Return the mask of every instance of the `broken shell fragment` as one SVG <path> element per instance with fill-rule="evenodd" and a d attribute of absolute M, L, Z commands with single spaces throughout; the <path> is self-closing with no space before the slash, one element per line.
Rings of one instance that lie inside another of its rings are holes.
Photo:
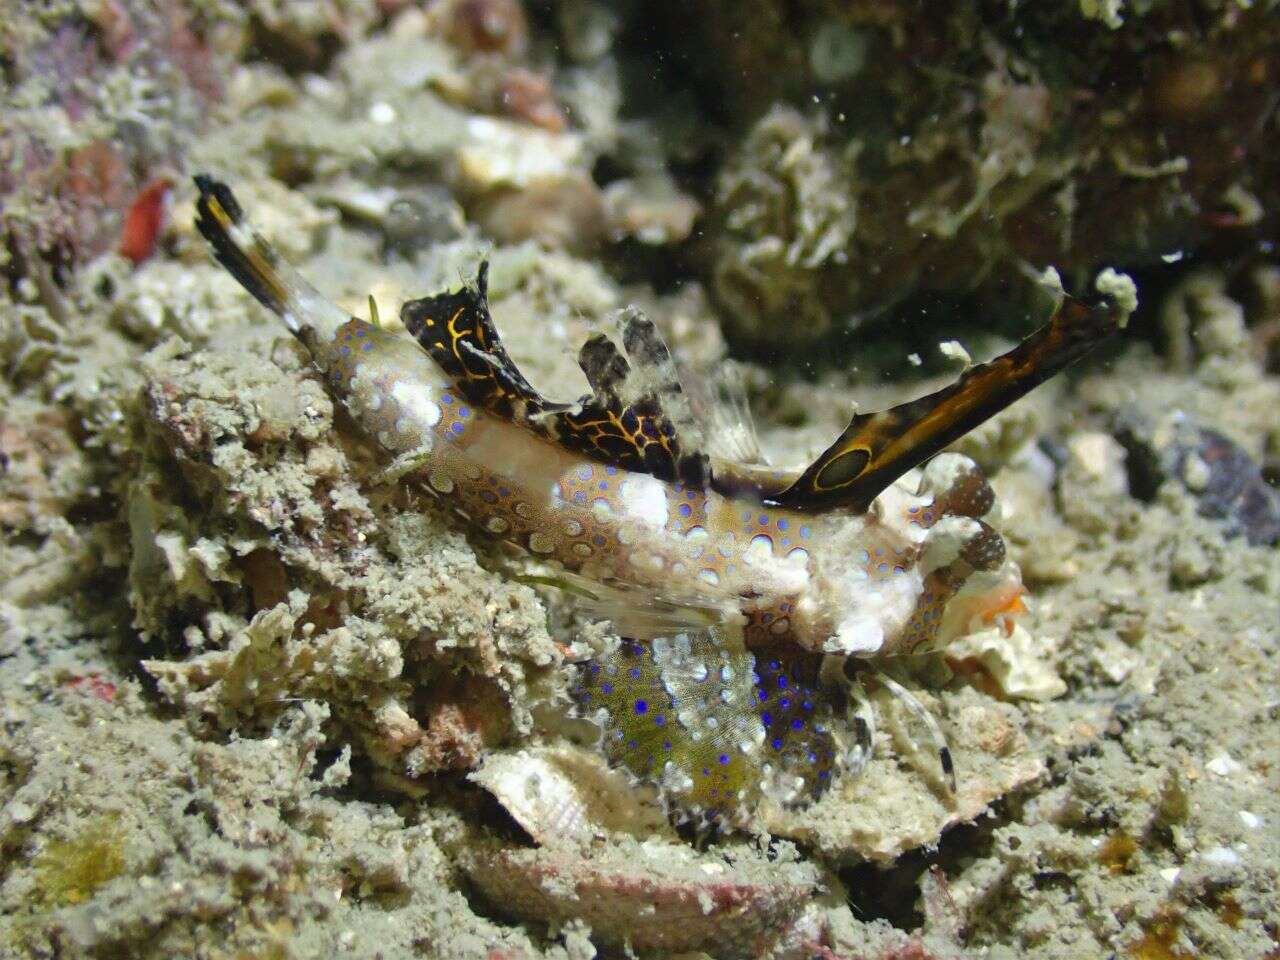
<path fill-rule="evenodd" d="M 1057 674 L 1040 648 L 1044 645 L 1016 623 L 1008 633 L 998 626 L 962 637 L 948 648 L 947 655 L 950 660 L 972 660 L 981 665 L 1004 698 L 1040 701 L 1052 700 L 1066 693 L 1066 684 Z"/>
<path fill-rule="evenodd" d="M 569 842 L 585 842 L 607 833 L 623 833 L 638 836 L 674 836 L 654 790 L 636 787 L 624 773 L 609 768 L 598 754 L 568 745 L 490 754 L 481 767 L 468 778 L 490 792 L 525 831 L 540 845 Z"/>
<path fill-rule="evenodd" d="M 595 848 L 586 856 L 561 848 L 476 850 L 466 861 L 467 874 L 486 898 L 506 913 L 555 928 L 575 919 L 586 922 L 598 947 L 669 953 L 702 950 L 718 957 L 762 956 L 790 930 L 797 916 L 819 891 L 819 876 L 812 864 L 771 862 L 752 848 L 733 848 L 732 857 L 701 854 L 684 845 L 649 840 L 643 843 L 626 842 Z"/>

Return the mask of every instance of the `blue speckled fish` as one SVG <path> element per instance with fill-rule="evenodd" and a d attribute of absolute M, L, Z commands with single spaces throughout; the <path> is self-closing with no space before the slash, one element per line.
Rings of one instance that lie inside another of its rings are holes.
<path fill-rule="evenodd" d="M 588 713 L 602 709 L 606 716 L 605 748 L 611 760 L 646 778 L 656 780 L 681 807 L 716 815 L 733 814 L 748 800 L 767 795 L 780 802 L 818 795 L 831 780 L 839 747 L 833 737 L 830 701 L 816 685 L 816 657 L 789 650 L 748 652 L 709 630 L 656 638 L 646 645 L 628 639 L 607 656 L 583 665 L 575 695 Z"/>
<path fill-rule="evenodd" d="M 485 264 L 474 287 L 405 303 L 399 315 L 409 335 L 349 316 L 306 283 L 246 222 L 229 188 L 198 176 L 197 226 L 221 263 L 304 343 L 335 396 L 392 460 L 390 469 L 437 496 L 478 529 L 558 564 L 627 640 L 581 668 L 575 694 L 584 712 L 600 719 L 608 756 L 640 777 L 659 783 L 682 811 L 742 821 L 763 797 L 788 802 L 816 797 L 851 755 L 869 748 L 837 682 L 849 657 L 875 662 L 938 648 L 1018 606 L 1024 588 L 987 516 L 995 497 L 976 464 L 940 450 L 1078 358 L 1123 324 L 1127 312 L 1110 300 L 1089 305 L 1066 297 L 1048 324 L 1010 352 L 968 370 L 951 386 L 883 412 L 855 415 L 846 431 L 807 469 L 791 475 L 763 465 L 734 431 L 706 430 L 698 421 L 654 325 L 634 312 L 623 313 L 616 341 L 600 334 L 584 343 L 579 361 L 592 391 L 573 402 L 548 401 L 529 384 L 504 349 L 487 307 Z M 901 478 L 928 460 L 912 487 Z"/>

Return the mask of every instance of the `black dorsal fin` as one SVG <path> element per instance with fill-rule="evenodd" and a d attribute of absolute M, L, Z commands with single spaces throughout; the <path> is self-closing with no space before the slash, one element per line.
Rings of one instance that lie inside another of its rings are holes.
<path fill-rule="evenodd" d="M 864 512 L 875 498 L 894 481 L 1089 352 L 1123 325 L 1128 313 L 1110 299 L 1093 305 L 1066 297 L 1049 321 L 1015 348 L 989 362 L 969 368 L 957 382 L 934 393 L 881 412 L 855 415 L 842 435 L 784 491 L 764 498 L 783 506 L 799 509 L 825 509 L 840 507 Z"/>
<path fill-rule="evenodd" d="M 541 395 L 524 377 L 506 351 L 490 315 L 487 300 L 487 262 L 483 262 L 474 287 L 407 302 L 400 311 L 404 325 L 472 403 L 494 415 L 523 426 L 569 449 L 606 464 L 700 486 L 708 480 L 707 456 L 687 446 L 663 404 L 681 396 L 667 349 L 651 324 L 641 318 L 622 324 L 626 356 L 604 334 L 595 335 L 583 345 L 579 361 L 593 391 L 572 404 L 551 401 Z M 642 376 L 653 367 L 661 373 L 656 379 Z"/>
<path fill-rule="evenodd" d="M 475 285 L 439 295 L 406 302 L 399 313 L 407 329 L 471 402 L 493 414 L 509 420 L 523 420 L 558 405 L 548 403 L 524 377 L 508 354 L 492 321 L 487 302 L 488 261 L 481 261 Z"/>

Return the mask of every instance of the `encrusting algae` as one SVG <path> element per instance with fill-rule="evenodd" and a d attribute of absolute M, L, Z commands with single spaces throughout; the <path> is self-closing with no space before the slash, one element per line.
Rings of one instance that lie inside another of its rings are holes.
<path fill-rule="evenodd" d="M 487 265 L 482 263 L 475 287 L 405 303 L 399 314 L 409 336 L 348 315 L 301 278 L 247 222 L 228 187 L 200 175 L 197 225 L 221 263 L 301 340 L 335 396 L 392 460 L 384 475 L 422 486 L 478 529 L 558 565 L 565 577 L 626 639 L 583 663 L 574 694 L 581 712 L 600 721 L 609 758 L 653 783 L 684 813 L 746 823 L 762 798 L 784 804 L 819 797 L 839 770 L 859 771 L 872 749 L 874 723 L 861 682 L 845 668 L 944 648 L 951 640 L 1019 611 L 1024 587 L 1000 536 L 987 521 L 995 496 L 974 462 L 958 454 L 934 454 L 1074 361 L 1123 325 L 1133 306 L 1109 295 L 1093 306 L 1063 296 L 1047 326 L 990 363 L 970 367 L 954 385 L 880 413 L 856 415 L 842 435 L 808 468 L 795 475 L 768 466 L 752 438 L 728 452 L 699 423 L 656 326 L 634 311 L 624 312 L 617 327 L 622 349 L 603 333 L 586 340 L 578 360 L 593 391 L 572 404 L 545 399 L 521 374 L 501 343 L 487 307 Z M 875 678 L 930 728 L 954 792 L 955 774 L 935 720 L 900 683 L 880 672 Z M 903 478 L 927 460 L 913 487 Z"/>
<path fill-rule="evenodd" d="M 96 818 L 83 826 L 79 833 L 70 838 L 50 841 L 36 859 L 37 891 L 40 898 L 50 906 L 64 906 L 78 904 L 92 897 L 95 891 L 125 871 L 124 840 L 119 817 L 107 814 Z"/>

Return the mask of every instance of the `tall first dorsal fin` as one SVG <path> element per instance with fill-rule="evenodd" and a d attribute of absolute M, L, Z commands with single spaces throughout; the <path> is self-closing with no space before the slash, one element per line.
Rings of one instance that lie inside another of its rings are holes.
<path fill-rule="evenodd" d="M 487 305 L 487 263 L 482 263 L 475 287 L 408 302 L 400 310 L 403 323 L 470 401 L 495 415 L 519 424 L 567 448 L 606 464 L 700 486 L 710 477 L 706 455 L 691 447 L 698 437 L 686 438 L 668 413 L 668 407 L 683 413 L 679 386 L 668 351 L 651 323 L 639 316 L 625 320 L 621 326 L 626 356 L 604 335 L 593 336 L 583 346 L 578 360 L 593 391 L 572 404 L 547 400 L 526 380 L 503 347 Z"/>
<path fill-rule="evenodd" d="M 1066 297 L 1047 323 L 1012 350 L 989 362 L 971 367 L 954 384 L 928 395 L 881 412 L 855 415 L 842 435 L 785 490 L 766 499 L 782 506 L 798 509 L 826 509 L 840 507 L 864 512 L 875 498 L 894 481 L 1077 360 L 1122 327 L 1129 313 L 1110 298 L 1092 305 Z"/>

